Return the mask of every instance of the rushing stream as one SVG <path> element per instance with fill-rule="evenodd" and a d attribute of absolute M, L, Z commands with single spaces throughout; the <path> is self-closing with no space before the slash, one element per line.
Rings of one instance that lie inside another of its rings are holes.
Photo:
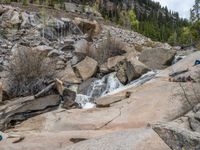
<path fill-rule="evenodd" d="M 112 73 L 110 74 L 105 76 L 101 79 L 95 80 L 90 86 L 87 91 L 87 95 L 77 94 L 76 101 L 76 102 L 80 104 L 82 108 L 89 108 L 94 107 L 94 104 L 90 102 L 95 98 L 96 98 L 100 97 L 117 89 L 123 86 L 117 78 L 116 75 L 116 73 Z"/>
<path fill-rule="evenodd" d="M 92 103 L 92 99 L 107 95 L 108 94 L 114 94 L 121 91 L 125 90 L 128 88 L 141 85 L 150 80 L 154 78 L 157 73 L 157 71 L 150 71 L 142 76 L 138 79 L 133 81 L 130 83 L 126 85 L 121 84 L 119 80 L 117 79 L 116 74 L 117 73 L 112 73 L 103 77 L 102 79 L 97 80 L 92 83 L 88 89 L 87 94 L 88 95 L 77 94 L 76 101 L 84 109 L 92 108 L 96 105 Z"/>

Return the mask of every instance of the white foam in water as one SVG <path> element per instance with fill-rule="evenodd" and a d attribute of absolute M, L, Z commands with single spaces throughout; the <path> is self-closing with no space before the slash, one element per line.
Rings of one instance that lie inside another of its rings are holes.
<path fill-rule="evenodd" d="M 116 76 L 116 73 L 113 73 L 109 75 L 107 79 L 106 89 L 105 90 L 101 95 L 102 96 L 115 90 L 119 88 L 125 86 L 122 84 L 121 83 Z"/>
<path fill-rule="evenodd" d="M 127 89 L 133 87 L 135 87 L 141 85 L 150 80 L 153 79 L 158 72 L 159 71 L 150 71 L 148 72 L 147 73 L 143 75 L 139 78 L 133 81 L 127 85 L 126 86 L 122 86 L 119 88 L 118 88 L 111 92 L 106 95 L 112 95 Z"/>
<path fill-rule="evenodd" d="M 87 103 L 90 103 L 90 97 L 86 95 L 81 94 L 77 94 L 76 97 L 75 102 L 77 102 L 83 109 Z"/>
<path fill-rule="evenodd" d="M 139 79 L 133 81 L 129 84 L 125 86 L 122 84 L 120 82 L 116 76 L 116 73 L 112 73 L 107 76 L 105 76 L 101 79 L 94 81 L 91 85 L 91 87 L 87 93 L 87 95 L 79 94 L 78 93 L 75 101 L 84 109 L 89 109 L 95 107 L 95 103 L 94 105 L 91 101 L 92 98 L 97 98 L 101 96 L 110 95 L 114 94 L 132 87 L 138 86 L 154 78 L 157 73 L 157 71 L 150 71 L 140 77 Z"/>
<path fill-rule="evenodd" d="M 174 64 L 181 60 L 182 59 L 186 57 L 187 56 L 180 55 L 176 55 L 173 61 L 172 60 L 172 64 Z"/>
<path fill-rule="evenodd" d="M 95 104 L 93 103 L 89 103 L 91 102 L 87 103 L 81 108 L 86 109 L 90 109 L 95 107 Z"/>
<path fill-rule="evenodd" d="M 86 109 L 92 108 L 96 105 L 90 102 L 92 98 L 97 98 L 113 91 L 118 88 L 123 86 L 120 82 L 116 76 L 116 73 L 112 73 L 108 75 L 103 77 L 102 79 L 97 80 L 93 82 L 88 90 L 87 95 L 79 94 L 78 93 L 75 101 L 83 108 Z"/>

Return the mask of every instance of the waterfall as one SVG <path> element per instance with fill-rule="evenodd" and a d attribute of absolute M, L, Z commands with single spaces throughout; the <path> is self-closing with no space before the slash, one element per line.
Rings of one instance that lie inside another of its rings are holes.
<path fill-rule="evenodd" d="M 112 73 L 110 74 L 105 76 L 101 79 L 96 80 L 93 82 L 91 84 L 87 91 L 87 95 L 77 94 L 76 100 L 75 101 L 83 108 L 89 108 L 89 106 L 94 107 L 94 104 L 92 105 L 91 101 L 95 98 L 101 97 L 102 96 L 113 91 L 118 88 L 123 86 L 117 78 L 116 75 L 116 73 Z"/>
<path fill-rule="evenodd" d="M 176 63 L 182 59 L 186 57 L 187 56 L 181 55 L 176 55 L 173 61 L 172 60 L 172 65 Z"/>
<path fill-rule="evenodd" d="M 99 79 L 91 83 L 91 84 L 87 91 L 87 95 L 79 94 L 78 93 L 75 101 L 84 109 L 93 108 L 95 105 L 91 102 L 95 99 L 93 98 L 96 98 L 107 95 L 111 95 L 127 89 L 133 87 L 135 87 L 141 85 L 150 80 L 154 78 L 157 73 L 157 71 L 149 71 L 149 72 L 143 75 L 139 78 L 124 86 L 124 85 L 120 83 L 116 76 L 116 73 L 112 73 L 103 77 L 102 79 Z"/>
<path fill-rule="evenodd" d="M 131 82 L 125 86 L 123 86 L 119 88 L 118 88 L 115 90 L 107 94 L 108 95 L 116 94 L 117 93 L 133 87 L 139 86 L 147 82 L 148 81 L 149 81 L 155 77 L 158 72 L 159 71 L 151 71 L 147 72 L 147 73 L 143 75 L 139 78 Z"/>

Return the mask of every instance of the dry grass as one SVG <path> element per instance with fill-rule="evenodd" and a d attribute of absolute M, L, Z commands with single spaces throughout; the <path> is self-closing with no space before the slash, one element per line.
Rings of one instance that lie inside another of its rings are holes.
<path fill-rule="evenodd" d="M 87 45 L 87 47 L 85 47 L 87 54 L 87 56 L 91 57 L 96 60 L 99 64 L 102 64 L 106 62 L 108 58 L 112 57 L 126 53 L 124 49 L 125 45 L 124 43 L 115 38 L 107 38 L 98 49 L 92 50 L 90 45 Z"/>
<path fill-rule="evenodd" d="M 10 59 L 10 61 L 7 67 L 8 69 L 8 74 L 7 83 L 9 96 L 13 97 L 26 96 L 30 95 L 35 94 L 43 89 L 46 85 L 48 81 L 53 79 L 55 74 L 55 66 L 53 62 L 49 60 L 47 60 L 45 56 L 41 55 L 38 51 L 30 49 L 20 49 L 22 50 L 17 50 Z"/>

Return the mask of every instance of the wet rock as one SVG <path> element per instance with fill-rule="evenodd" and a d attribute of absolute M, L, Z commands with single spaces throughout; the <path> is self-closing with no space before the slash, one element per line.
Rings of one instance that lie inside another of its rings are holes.
<path fill-rule="evenodd" d="M 87 56 L 85 59 L 76 65 L 74 67 L 76 71 L 84 81 L 88 79 L 93 76 L 96 72 L 97 71 L 98 63 L 93 59 Z"/>
<path fill-rule="evenodd" d="M 171 65 L 176 53 L 175 51 L 166 49 L 158 48 L 156 49 L 146 49 L 143 51 L 142 52 L 139 58 L 139 62 L 140 61 L 149 67 L 149 68 L 154 69 L 163 69 Z"/>
<path fill-rule="evenodd" d="M 95 78 L 91 78 L 87 80 L 80 84 L 78 88 L 78 93 L 80 94 L 87 95 L 89 88 L 94 81 L 98 79 Z"/>
<path fill-rule="evenodd" d="M 186 129 L 180 128 L 173 125 L 167 124 L 156 124 L 152 126 L 154 130 L 164 141 L 172 150 L 196 150 L 200 149 L 200 134 L 196 132 L 192 132 Z"/>
<path fill-rule="evenodd" d="M 79 106 L 75 101 L 76 97 L 76 93 L 75 92 L 65 88 L 63 92 L 63 98 L 62 96 L 63 102 L 62 108 L 69 109 L 75 108 L 79 108 Z"/>

